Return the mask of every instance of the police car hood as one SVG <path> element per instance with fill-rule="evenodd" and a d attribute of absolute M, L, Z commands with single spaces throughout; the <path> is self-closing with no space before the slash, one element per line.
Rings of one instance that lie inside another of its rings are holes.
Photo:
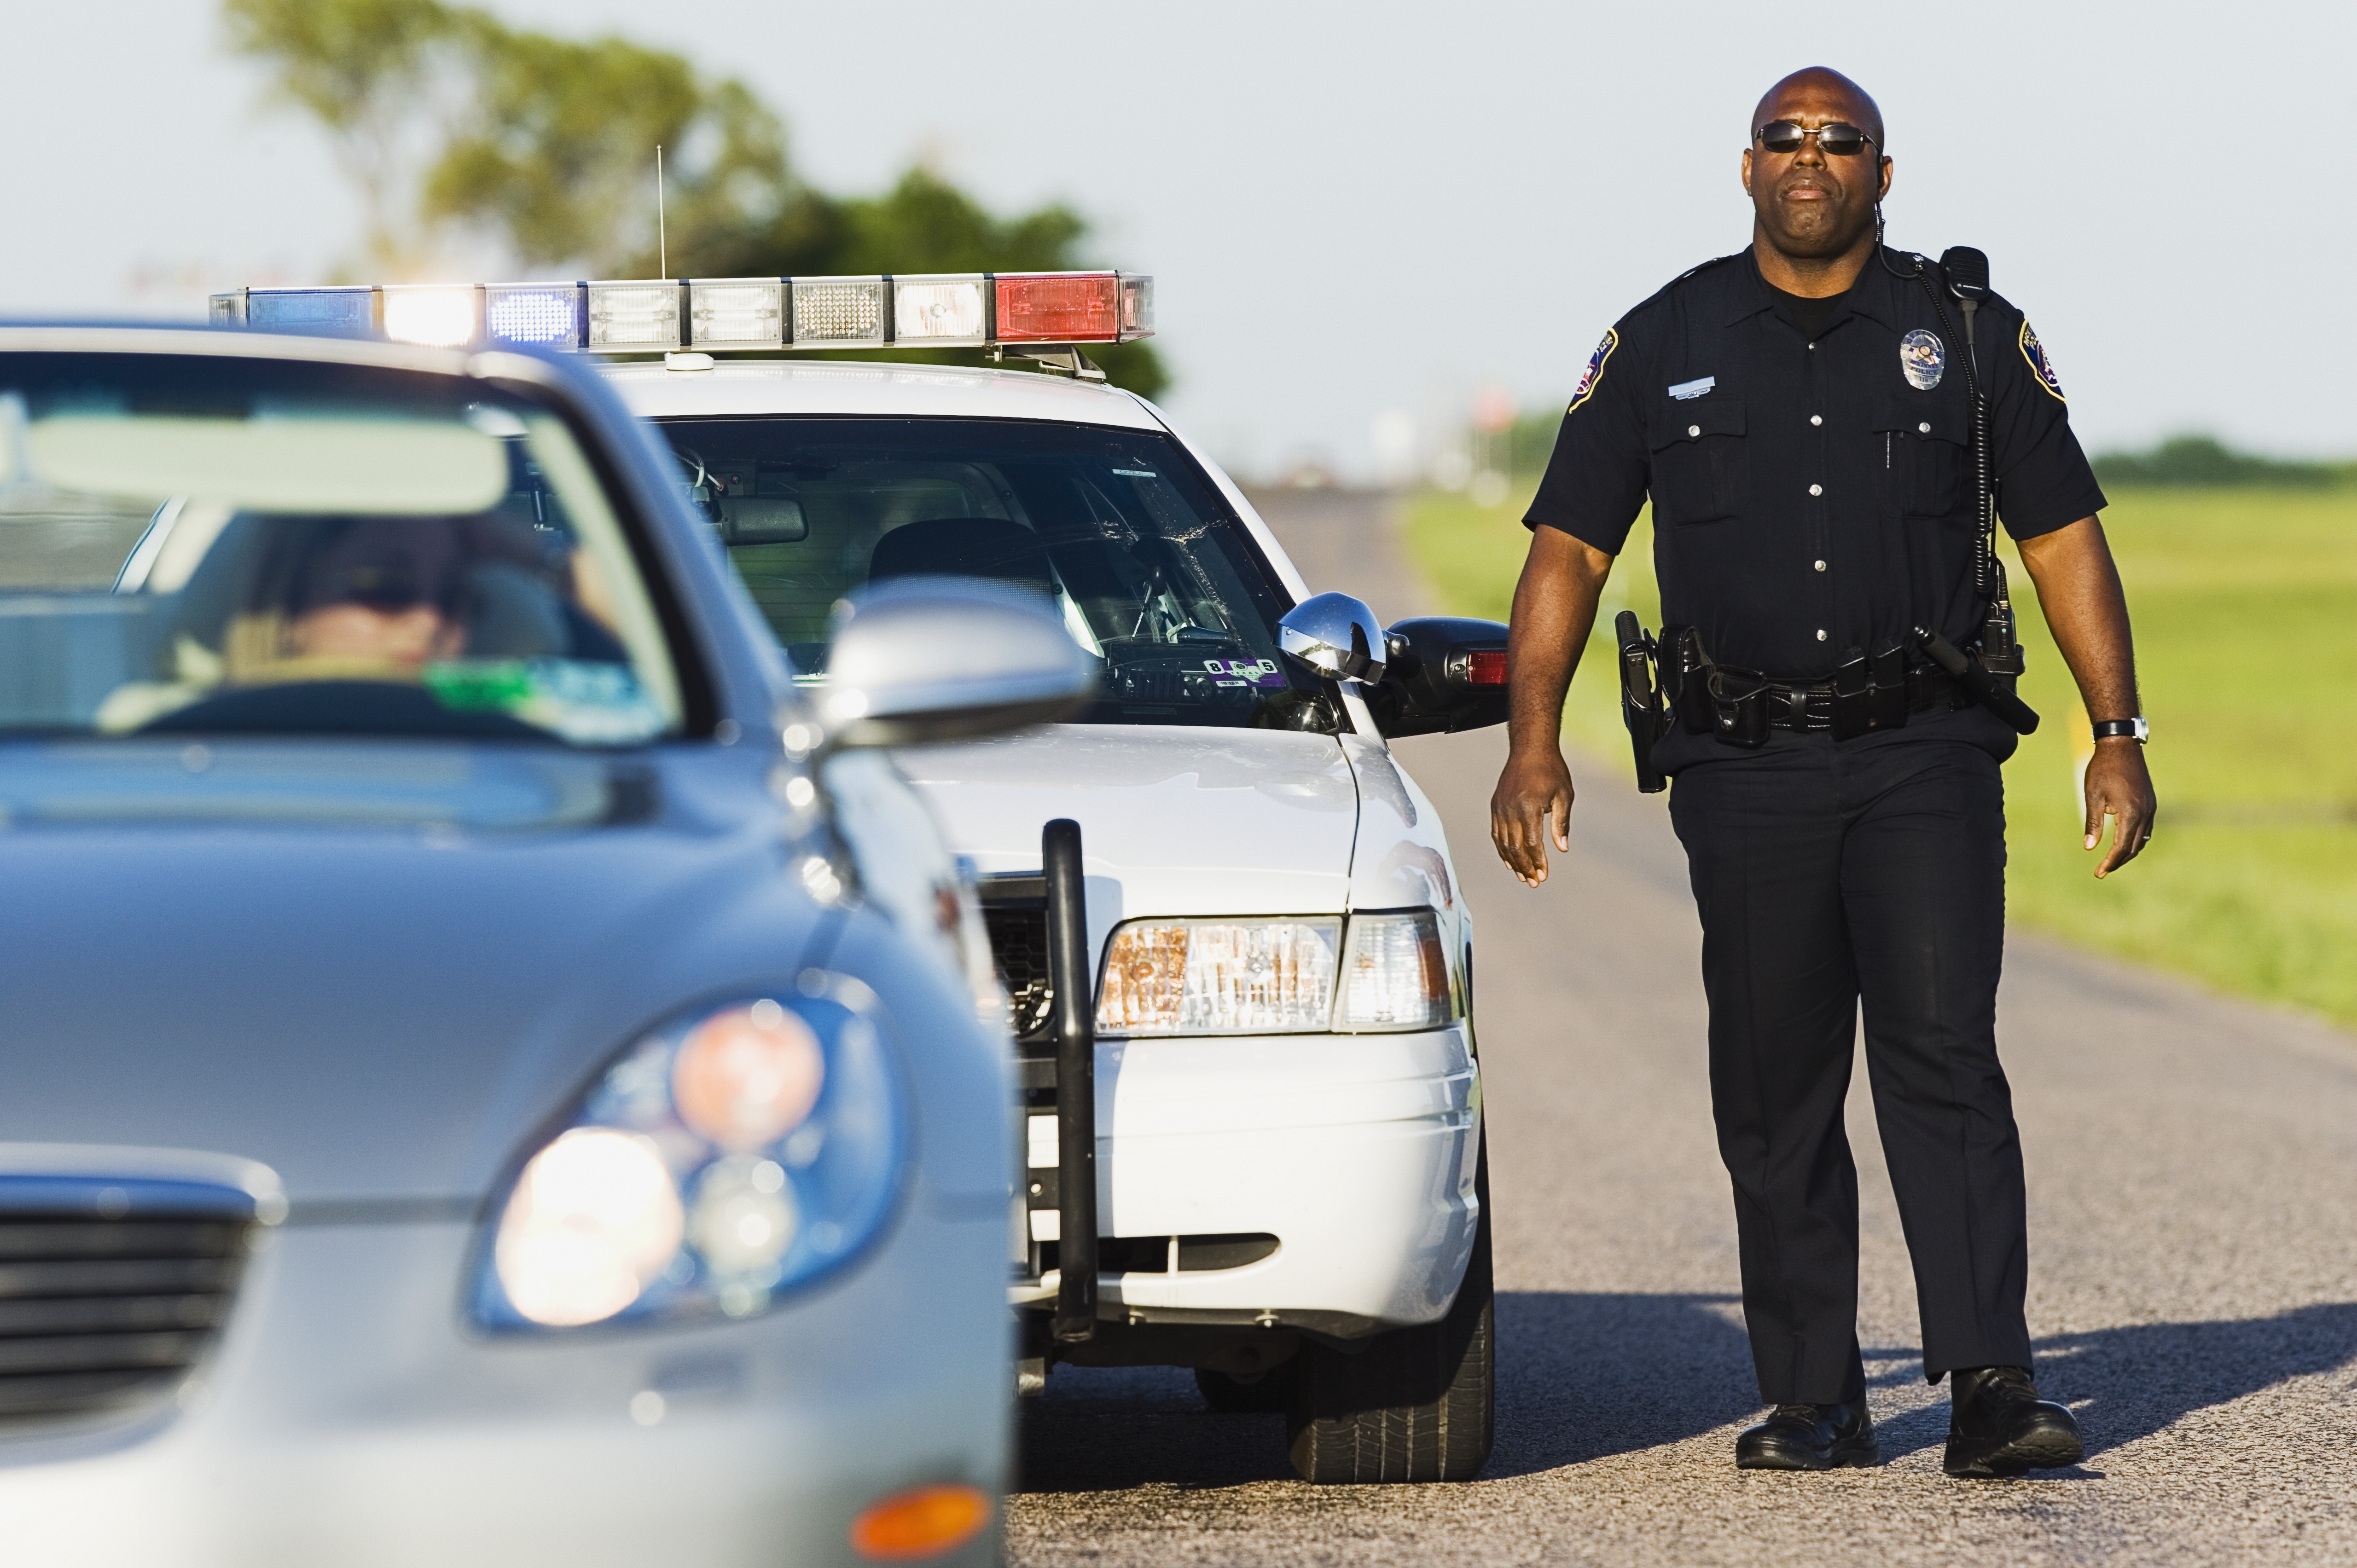
<path fill-rule="evenodd" d="M 981 875 L 1039 873 L 1042 824 L 1061 816 L 1081 823 L 1092 949 L 1120 919 L 1150 915 L 1304 914 L 1342 910 L 1346 907 L 1358 817 L 1358 786 L 1342 745 L 1331 736 L 1277 731 L 1210 727 L 1069 725 L 981 744 L 903 751 L 897 760 L 933 807 L 954 852 L 971 858 Z"/>
<path fill-rule="evenodd" d="M 792 974 L 813 925 L 753 811 L 712 809 L 726 779 L 603 759 L 416 748 L 405 774 L 360 746 L 258 748 L 221 746 L 173 788 L 182 752 L 57 747 L 0 757 L 0 1143 L 199 1150 L 261 1161 L 277 1171 L 294 1202 L 422 1198 L 456 1210 L 479 1197 L 612 1053 L 673 1010 L 730 985 Z"/>

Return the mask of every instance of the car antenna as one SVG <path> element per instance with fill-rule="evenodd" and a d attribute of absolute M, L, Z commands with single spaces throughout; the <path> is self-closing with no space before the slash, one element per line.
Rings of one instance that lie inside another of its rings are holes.
<path fill-rule="evenodd" d="M 664 217 L 664 190 L 662 148 L 659 143 L 654 149 L 657 177 L 659 252 L 658 276 L 667 276 L 667 240 Z"/>

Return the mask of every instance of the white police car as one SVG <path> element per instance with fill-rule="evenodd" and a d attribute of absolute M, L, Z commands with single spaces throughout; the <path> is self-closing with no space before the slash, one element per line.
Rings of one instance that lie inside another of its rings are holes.
<path fill-rule="evenodd" d="M 1237 487 L 1145 400 L 1103 383 L 1083 348 L 1152 331 L 1151 279 L 1104 273 L 489 285 L 377 295 L 386 331 L 447 341 L 523 340 L 599 354 L 664 354 L 604 367 L 612 386 L 678 453 L 682 478 L 803 683 L 827 690 L 830 617 L 845 596 L 893 578 L 981 578 L 1039 595 L 1103 671 L 1095 701 L 1071 721 L 997 741 L 897 754 L 976 874 L 995 966 L 1010 997 L 1028 1149 L 1011 1254 L 1021 1386 L 1036 1391 L 1054 1364 L 1190 1366 L 1215 1408 L 1286 1410 L 1296 1467 L 1316 1481 L 1462 1479 L 1485 1462 L 1491 1436 L 1491 1287 L 1481 1159 L 1481 1079 L 1468 1009 L 1472 933 L 1437 814 L 1391 756 L 1385 737 L 1496 723 L 1504 717 L 1504 627 L 1435 618 L 1383 628 L 1354 599 L 1311 593 Z M 1066 372 L 795 360 L 793 353 L 893 345 L 994 345 Z M 302 302 L 256 290 L 222 308 L 258 319 Z"/>

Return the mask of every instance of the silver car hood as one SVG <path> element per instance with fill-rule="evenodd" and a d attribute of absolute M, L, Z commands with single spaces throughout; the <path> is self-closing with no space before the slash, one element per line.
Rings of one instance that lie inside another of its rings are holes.
<path fill-rule="evenodd" d="M 256 751 L 222 746 L 198 789 L 167 789 L 137 753 L 117 752 L 113 770 L 54 755 L 0 759 L 0 1142 L 199 1149 L 259 1161 L 277 1171 L 298 1210 L 309 1200 L 476 1199 L 611 1053 L 679 1007 L 738 984 L 791 978 L 808 949 L 814 916 L 780 873 L 781 847 L 738 799 L 699 811 L 697 794 L 751 792 L 757 786 L 672 764 L 617 772 L 605 761 L 529 753 L 416 748 L 425 771 L 390 790 L 375 757 L 345 747 L 346 787 L 335 786 L 332 748 L 310 747 L 311 763 L 281 766 L 276 795 L 231 777 Z M 434 785 L 455 754 L 480 764 Z"/>

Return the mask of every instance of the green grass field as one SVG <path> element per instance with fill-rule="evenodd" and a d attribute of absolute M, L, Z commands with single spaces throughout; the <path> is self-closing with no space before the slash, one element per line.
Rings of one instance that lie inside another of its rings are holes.
<path fill-rule="evenodd" d="M 2130 595 L 2160 813 L 2153 845 L 2131 866 L 2099 884 L 2082 843 L 2075 768 L 2088 745 L 2074 687 L 2047 633 L 2026 574 L 2006 547 L 2029 664 L 2021 693 L 2047 720 L 2007 766 L 2011 915 L 2018 922 L 2104 951 L 2179 971 L 2216 987 L 2357 1023 L 2357 682 L 2349 671 L 2357 642 L 2357 491 L 2119 490 L 2104 520 Z M 1409 504 L 1407 538 L 1416 561 L 1458 612 L 1505 619 L 1526 545 L 1526 491 L 1491 510 L 1457 496 L 1420 495 Z M 1609 629 L 1612 612 L 1625 606 L 1657 625 L 1649 520 L 1639 521 L 1566 706 L 1566 736 L 1599 765 L 1627 769 Z"/>

